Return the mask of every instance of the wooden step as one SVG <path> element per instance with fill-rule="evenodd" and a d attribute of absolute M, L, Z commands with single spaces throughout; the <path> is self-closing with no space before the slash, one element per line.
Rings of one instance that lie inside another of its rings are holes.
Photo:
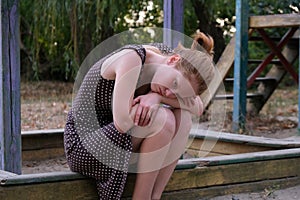
<path fill-rule="evenodd" d="M 275 78 L 271 77 L 257 77 L 255 80 L 255 82 L 261 82 L 268 83 L 272 83 L 272 84 L 277 82 L 277 80 Z M 227 78 L 224 80 L 224 84 L 233 84 L 234 80 L 234 78 Z"/>
<path fill-rule="evenodd" d="M 214 100 L 233 100 L 234 94 L 227 94 L 223 95 L 216 95 L 214 98 Z M 263 98 L 263 95 L 262 94 L 248 93 L 247 94 L 247 99 L 262 98 Z"/>
<path fill-rule="evenodd" d="M 249 38 L 249 41 L 260 41 L 264 42 L 264 41 L 262 37 L 252 36 Z M 300 39 L 295 36 L 289 39 L 289 43 L 294 44 L 292 43 L 297 43 L 299 40 Z M 277 42 L 278 42 L 283 38 L 279 37 L 270 37 L 270 40 Z"/>
<path fill-rule="evenodd" d="M 251 64 L 259 64 L 263 62 L 263 60 L 259 59 L 248 59 L 248 63 Z M 281 64 L 281 63 L 279 59 L 275 59 L 271 61 L 270 64 Z"/>
<path fill-rule="evenodd" d="M 252 28 L 265 28 L 284 27 L 299 27 L 300 25 L 300 15 L 298 14 L 273 14 L 271 15 L 251 16 L 249 18 L 249 27 Z"/>

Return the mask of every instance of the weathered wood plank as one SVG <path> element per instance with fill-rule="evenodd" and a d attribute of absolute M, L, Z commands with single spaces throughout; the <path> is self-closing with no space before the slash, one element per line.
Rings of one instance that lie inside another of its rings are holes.
<path fill-rule="evenodd" d="M 0 152 L 0 169 L 21 174 L 21 131 L 20 108 L 20 61 L 19 36 L 19 23 L 18 8 L 19 0 L 1 0 L 1 10 L 0 27 L 1 31 L 0 36 L 0 100 Z"/>
<path fill-rule="evenodd" d="M 294 177 L 299 179 L 300 173 L 299 169 L 300 161 L 299 157 L 297 158 L 287 158 L 275 160 L 267 160 L 255 162 L 245 162 L 237 164 L 231 164 L 205 167 L 201 167 L 185 170 L 176 170 L 173 174 L 165 190 L 166 198 L 168 193 L 176 191 L 185 194 L 189 191 L 193 190 L 197 191 L 202 188 L 207 188 L 219 186 L 224 189 L 227 184 L 228 186 L 245 183 L 256 183 L 260 181 L 281 179 Z M 23 199 L 43 199 L 46 195 L 48 200 L 55 199 L 91 199 L 96 197 L 96 193 L 93 181 L 82 176 L 71 172 L 65 172 L 61 174 L 55 173 L 56 177 L 51 173 L 31 175 L 18 175 L 6 178 L 4 182 L 2 178 L 0 189 L 0 199 L 8 200 Z M 132 193 L 135 178 L 135 174 L 131 174 L 130 173 L 123 197 L 130 197 Z M 67 178 L 67 182 L 63 180 Z"/>
<path fill-rule="evenodd" d="M 232 164 L 215 166 L 207 167 L 202 167 L 194 169 L 177 171 L 174 173 L 169 183 L 166 188 L 166 191 L 179 190 L 197 188 L 220 185 L 224 185 L 249 182 L 257 181 L 261 180 L 281 178 L 288 177 L 300 177 L 300 172 L 299 168 L 300 160 L 299 158 L 292 158 L 290 159 L 274 160 L 254 162 L 245 162 L 237 164 Z"/>
<path fill-rule="evenodd" d="M 6 178 L 1 180 L 0 184 L 3 185 L 13 185 L 26 184 L 45 183 L 61 181 L 71 181 L 76 180 L 87 179 L 88 178 L 84 176 L 74 172 L 68 171 L 70 172 L 56 172 L 44 173 L 28 174 L 18 175 L 10 173 Z M 4 173 L 3 171 L 0 172 Z"/>
<path fill-rule="evenodd" d="M 236 163 L 250 162 L 259 161 L 269 160 L 280 159 L 298 157 L 300 157 L 300 148 L 292 148 L 294 149 L 274 150 L 260 152 L 242 153 L 243 154 L 227 155 L 210 157 L 200 158 L 195 158 L 179 160 L 179 164 L 193 164 L 201 166 L 205 166 L 220 165 Z"/>
<path fill-rule="evenodd" d="M 56 132 L 58 133 L 53 132 L 49 133 L 38 133 L 38 132 L 34 134 L 22 134 L 22 149 L 23 151 L 32 150 L 36 150 L 50 148 L 54 148 L 63 147 L 63 133 L 61 132 Z"/>
<path fill-rule="evenodd" d="M 198 130 L 196 133 L 192 131 L 191 136 L 192 143 L 189 147 L 190 154 L 194 150 L 196 151 L 191 154 L 194 155 L 205 155 L 209 154 L 209 156 L 216 155 L 233 154 L 251 152 L 270 150 L 272 149 L 291 148 L 300 147 L 300 140 L 296 141 L 289 139 L 276 139 L 243 135 L 237 134 L 210 131 L 204 130 L 205 131 Z M 63 130 L 59 129 L 60 130 L 48 130 L 36 131 L 22 132 L 22 157 L 23 161 L 42 160 L 64 156 L 63 141 Z M 195 152 L 201 150 L 203 153 Z"/>
<path fill-rule="evenodd" d="M 32 150 L 22 151 L 22 161 L 38 161 L 63 157 L 65 156 L 64 148 L 62 147 L 58 148 L 52 148 L 38 149 Z"/>
<path fill-rule="evenodd" d="M 162 197 L 162 200 L 168 200 L 197 199 L 204 199 L 231 194 L 246 193 L 261 192 L 268 188 L 274 188 L 275 185 L 277 189 L 284 189 L 289 187 L 293 187 L 300 184 L 300 177 L 294 177 L 292 178 L 288 178 L 268 180 L 259 181 L 244 183 L 235 184 L 222 186 L 213 186 L 204 188 L 200 188 L 185 190 L 170 192 L 165 192 Z"/>
<path fill-rule="evenodd" d="M 233 143 L 238 143 L 248 145 L 271 147 L 280 148 L 296 148 L 300 147 L 300 140 L 290 139 L 282 139 L 268 138 L 262 137 L 237 134 L 223 132 L 211 131 L 204 130 L 200 130 L 196 132 L 195 131 L 191 134 L 191 138 L 200 139 L 219 141 Z"/>
<path fill-rule="evenodd" d="M 237 143 L 218 141 L 217 142 L 208 140 L 204 141 L 199 139 L 195 139 L 189 147 L 188 149 L 191 150 L 195 150 L 195 154 L 198 151 L 197 155 L 204 155 L 208 153 L 211 155 L 213 154 L 224 155 L 236 154 L 254 152 L 265 151 L 270 150 L 274 150 L 275 148 L 268 147 L 256 145 L 250 145 L 245 143 L 241 144 L 242 143 Z M 200 151 L 203 153 L 198 152 Z"/>
<path fill-rule="evenodd" d="M 274 15 L 270 15 L 254 16 L 250 16 L 249 21 L 249 27 L 252 28 L 266 28 L 285 27 L 299 27 L 300 25 L 300 15 L 298 14 L 276 14 Z"/>
<path fill-rule="evenodd" d="M 55 158 L 64 156 L 63 132 L 63 129 L 55 129 L 53 130 L 45 130 L 27 131 L 23 131 L 22 134 L 22 159 L 23 161 L 27 161 L 42 160 Z"/>

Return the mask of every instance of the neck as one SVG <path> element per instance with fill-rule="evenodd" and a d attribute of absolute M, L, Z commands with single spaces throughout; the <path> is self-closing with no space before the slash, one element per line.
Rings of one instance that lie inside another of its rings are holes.
<path fill-rule="evenodd" d="M 146 50 L 146 59 L 144 64 L 143 69 L 140 76 L 140 85 L 148 84 L 152 82 L 151 81 L 156 71 L 160 66 L 161 65 L 166 65 L 168 57 L 154 52 L 150 50 Z"/>

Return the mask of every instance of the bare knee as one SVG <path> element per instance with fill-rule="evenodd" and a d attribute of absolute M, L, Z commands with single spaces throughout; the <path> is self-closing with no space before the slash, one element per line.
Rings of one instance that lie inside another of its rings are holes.
<path fill-rule="evenodd" d="M 160 107 L 162 108 L 159 108 L 156 114 L 153 118 L 148 126 L 140 127 L 142 126 L 137 126 L 133 128 L 131 132 L 132 136 L 139 138 L 145 138 L 153 136 L 158 133 L 163 132 L 167 135 L 171 135 L 173 137 L 175 133 L 176 127 L 176 120 L 173 112 L 170 110 L 166 108 Z"/>
<path fill-rule="evenodd" d="M 176 123 L 176 132 L 180 131 L 181 132 L 186 132 L 186 134 L 190 134 L 189 133 L 192 127 L 192 116 L 190 112 L 185 110 L 179 109 L 175 109 L 173 112 L 175 117 Z"/>

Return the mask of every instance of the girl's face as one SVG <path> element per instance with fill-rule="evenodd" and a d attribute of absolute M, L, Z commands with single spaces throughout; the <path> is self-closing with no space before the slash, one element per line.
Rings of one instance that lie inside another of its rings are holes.
<path fill-rule="evenodd" d="M 197 86 L 187 79 L 180 71 L 175 68 L 175 65 L 161 65 L 157 70 L 153 77 L 151 84 L 151 90 L 154 92 L 158 93 L 163 96 L 170 98 L 177 98 L 178 96 L 182 98 L 188 97 L 192 97 L 196 95 L 195 93 L 196 89 Z"/>

